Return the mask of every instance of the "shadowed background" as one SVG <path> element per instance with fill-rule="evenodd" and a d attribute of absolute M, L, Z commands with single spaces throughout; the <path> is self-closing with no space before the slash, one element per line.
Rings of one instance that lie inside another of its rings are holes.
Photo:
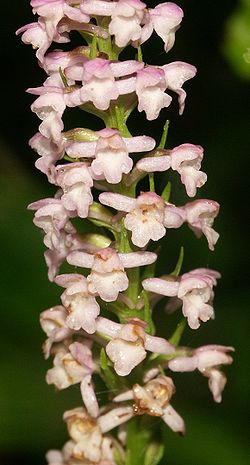
<path fill-rule="evenodd" d="M 166 117 L 171 119 L 168 146 L 173 147 L 185 142 L 200 144 L 206 149 L 203 169 L 208 175 L 208 183 L 198 192 L 198 197 L 216 199 L 221 205 L 221 211 L 214 227 L 222 234 L 214 253 L 209 252 L 204 238 L 197 241 L 187 228 L 170 232 L 163 245 L 158 272 L 170 272 L 174 267 L 181 244 L 185 247 L 184 271 L 197 267 L 206 266 L 220 270 L 223 277 L 216 291 L 215 305 L 216 319 L 205 324 L 198 331 L 186 330 L 183 343 L 194 347 L 208 343 L 232 345 L 236 348 L 234 365 L 225 369 L 229 379 L 221 405 L 214 405 L 205 378 L 195 373 L 175 375 L 177 390 L 173 404 L 186 421 L 187 433 L 186 438 L 180 438 L 165 428 L 166 452 L 162 465 L 246 465 L 248 461 L 247 434 L 247 402 L 249 398 L 249 373 L 247 369 L 249 357 L 249 302 L 247 298 L 246 257 L 248 251 L 246 214 L 249 210 L 245 191 L 248 178 L 249 122 L 249 69 L 242 57 L 250 43 L 246 25 L 250 15 L 249 1 L 222 0 L 216 1 L 184 0 L 177 2 L 184 10 L 185 16 L 181 29 L 177 32 L 175 46 L 166 57 L 161 41 L 155 38 L 143 47 L 145 59 L 152 64 L 162 64 L 176 60 L 188 61 L 198 67 L 198 76 L 184 85 L 188 95 L 184 115 L 179 117 L 176 103 L 168 110 L 162 111 L 159 119 L 153 123 L 146 122 L 144 115 L 136 115 L 129 120 L 129 126 L 134 134 L 147 133 L 158 139 Z M 66 429 L 61 419 L 63 411 L 79 404 L 80 399 L 78 386 L 58 393 L 44 382 L 45 373 L 52 361 L 44 362 L 41 352 L 41 345 L 44 339 L 38 323 L 40 311 L 59 303 L 60 289 L 47 281 L 47 272 L 43 259 L 42 233 L 32 224 L 32 213 L 25 211 L 28 203 L 54 194 L 56 188 L 48 185 L 46 178 L 34 169 L 35 155 L 27 145 L 27 140 L 37 131 L 38 118 L 28 110 L 34 97 L 24 93 L 26 87 L 40 86 L 45 75 L 37 66 L 31 47 L 23 44 L 13 33 L 18 27 L 34 20 L 28 2 L 13 1 L 2 4 L 1 42 L 2 46 L 1 127 L 1 216 L 1 327 L 0 436 L 0 465 L 45 464 L 44 454 L 50 448 L 60 448 L 67 438 Z M 89 117 L 76 109 L 73 122 L 66 116 L 66 128 L 89 125 Z M 171 200 L 180 203 L 187 201 L 182 185 L 177 181 Z M 174 316 L 169 322 L 159 310 L 163 334 L 168 337 L 171 332 Z M 233 13 L 244 3 L 246 10 L 244 15 Z M 155 6 L 157 2 L 147 1 L 148 6 Z M 97 130 L 101 127 L 99 122 L 93 121 Z M 168 178 L 162 182 L 161 189 Z"/>

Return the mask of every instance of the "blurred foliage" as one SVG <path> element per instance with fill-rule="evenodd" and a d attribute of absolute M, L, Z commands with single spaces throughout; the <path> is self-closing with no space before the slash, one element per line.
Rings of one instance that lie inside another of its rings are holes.
<path fill-rule="evenodd" d="M 234 75 L 218 49 L 221 45 L 225 20 L 245 5 L 235 0 L 214 1 L 180 0 L 179 4 L 185 11 L 185 21 L 178 33 L 175 46 L 166 58 L 161 49 L 152 55 L 151 46 L 145 46 L 145 56 L 157 63 L 182 59 L 198 66 L 198 76 L 191 82 L 186 84 L 188 95 L 186 108 L 183 116 L 179 118 L 176 104 L 168 113 L 162 112 L 160 121 L 147 123 L 143 115 L 136 115 L 130 122 L 131 128 L 138 134 L 145 132 L 159 139 L 166 116 L 170 118 L 169 148 L 187 141 L 205 146 L 204 171 L 208 172 L 208 183 L 199 193 L 199 197 L 216 199 L 223 205 L 215 228 L 221 235 L 215 253 L 209 252 L 204 237 L 198 241 L 186 226 L 177 231 L 170 231 L 161 251 L 157 273 L 173 271 L 182 244 L 185 248 L 184 271 L 201 266 L 207 266 L 221 271 L 223 277 L 216 290 L 215 303 L 216 320 L 205 323 L 198 331 L 186 330 L 183 343 L 194 347 L 209 343 L 232 345 L 236 348 L 234 364 L 226 369 L 228 381 L 221 405 L 215 405 L 207 386 L 207 380 L 197 373 L 175 374 L 177 391 L 172 404 L 185 419 L 188 433 L 184 439 L 179 437 L 163 426 L 167 449 L 161 465 L 247 465 L 249 461 L 248 419 L 249 407 L 249 324 L 250 320 L 247 271 L 248 267 L 247 256 L 249 239 L 246 228 L 246 213 L 250 209 L 245 190 L 249 175 L 249 114 L 246 103 L 249 96 L 249 88 Z M 52 195 L 55 189 L 33 167 L 36 156 L 28 147 L 26 141 L 36 132 L 38 120 L 27 108 L 33 99 L 24 93 L 25 87 L 40 85 L 44 74 L 37 68 L 31 49 L 14 37 L 14 31 L 19 26 L 33 20 L 28 1 L 21 3 L 15 0 L 3 4 L 4 23 L 1 29 L 3 73 L 2 114 L 1 171 L 0 175 L 1 191 L 0 239 L 1 247 L 1 330 L 0 433 L 0 465 L 41 465 L 45 463 L 44 454 L 48 448 L 60 448 L 67 438 L 66 429 L 62 419 L 63 411 L 81 403 L 78 386 L 58 393 L 45 383 L 45 374 L 52 361 L 43 361 L 41 347 L 44 337 L 39 327 L 39 312 L 59 303 L 60 289 L 47 281 L 47 272 L 43 257 L 42 233 L 32 224 L 32 213 L 26 210 L 27 203 Z M 162 308 L 157 309 L 156 320 L 161 321 L 162 335 L 170 335 L 178 317 L 174 313 L 167 322 Z M 179 181 L 174 180 L 171 200 L 180 204 L 188 200 Z M 78 111 L 76 124 L 89 125 L 88 117 L 82 124 L 83 113 Z M 159 190 L 163 189 L 168 179 L 159 179 Z M 155 50 L 162 44 L 156 41 Z"/>
<path fill-rule="evenodd" d="M 231 16 L 226 20 L 225 34 L 223 48 L 224 53 L 235 72 L 241 77 L 250 80 L 250 0 L 241 0 L 241 4 L 236 8 Z"/>

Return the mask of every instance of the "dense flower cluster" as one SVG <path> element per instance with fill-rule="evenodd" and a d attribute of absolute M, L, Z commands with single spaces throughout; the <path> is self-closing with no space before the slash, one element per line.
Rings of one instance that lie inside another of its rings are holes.
<path fill-rule="evenodd" d="M 168 229 L 176 229 L 186 223 L 197 237 L 205 236 L 212 251 L 220 235 L 212 227 L 219 210 L 219 203 L 206 199 L 194 200 L 181 206 L 169 202 L 169 195 L 154 192 L 154 172 L 176 171 L 189 197 L 193 197 L 208 178 L 201 168 L 203 148 L 188 142 L 171 149 L 165 149 L 166 129 L 160 144 L 148 135 L 131 136 L 126 123 L 135 107 L 149 120 L 155 120 L 161 111 L 171 104 L 173 93 L 177 94 L 180 115 L 184 110 L 186 95 L 183 85 L 196 74 L 196 68 L 188 63 L 177 61 L 160 66 L 150 65 L 143 61 L 141 47 L 154 32 L 163 40 L 165 53 L 171 49 L 183 16 L 182 9 L 170 1 L 151 8 L 139 0 L 31 0 L 32 12 L 38 15 L 38 21 L 18 29 L 24 43 L 32 44 L 39 62 L 47 76 L 42 86 L 27 90 L 36 97 L 30 108 L 41 121 L 38 132 L 31 138 L 30 145 L 39 155 L 36 165 L 57 188 L 55 196 L 30 203 L 29 208 L 35 211 L 34 224 L 44 231 L 45 256 L 49 279 L 62 288 L 61 303 L 41 313 L 41 325 L 47 336 L 44 346 L 45 358 L 53 357 L 53 367 L 48 370 L 45 381 L 60 390 L 79 383 L 83 405 L 64 413 L 70 438 L 61 451 L 50 451 L 47 455 L 48 465 L 121 465 L 130 463 L 125 449 L 130 437 L 125 426 L 145 415 L 160 417 L 174 432 L 185 433 L 184 421 L 170 403 L 176 387 L 169 373 L 198 370 L 209 379 L 209 387 L 216 402 L 220 402 L 226 379 L 220 369 L 220 365 L 232 363 L 229 353 L 234 348 L 214 345 L 194 349 L 179 346 L 179 328 L 170 340 L 156 336 L 152 313 L 155 301 L 164 296 L 170 297 L 167 307 L 172 311 L 181 308 L 190 328 L 194 330 L 214 316 L 213 301 L 214 289 L 220 274 L 213 270 L 202 268 L 179 275 L 179 271 L 155 278 L 152 265 L 157 261 L 157 253 L 145 249 L 150 241 L 158 241 L 167 234 Z M 102 118 L 105 127 L 99 131 L 83 127 L 65 128 L 63 117 L 66 109 L 76 107 Z M 79 31 L 84 43 L 70 51 L 49 49 L 52 43 L 62 44 L 70 41 L 70 31 Z M 101 228 L 99 232 L 80 234 L 74 221 L 79 218 Z M 106 403 L 99 401 L 95 392 L 98 378 L 104 382 L 111 395 Z M 127 45 L 134 50 L 135 58 L 121 61 L 119 55 Z M 150 191 L 138 190 L 136 185 L 149 176 Z M 65 263 L 72 267 L 69 273 L 60 274 L 60 268 Z M 144 451 L 137 465 L 146 463 L 147 452 Z M 110 431 L 118 427 L 117 433 L 111 435 Z M 96 189 L 102 192 L 96 197 Z"/>

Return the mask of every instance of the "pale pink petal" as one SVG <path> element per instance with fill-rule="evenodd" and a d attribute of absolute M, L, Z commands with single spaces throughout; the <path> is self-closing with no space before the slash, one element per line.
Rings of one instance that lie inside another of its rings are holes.
<path fill-rule="evenodd" d="M 125 407 L 120 407 L 113 409 L 107 413 L 102 415 L 98 418 L 97 422 L 102 432 L 105 433 L 118 426 L 124 423 L 133 417 L 133 408 L 129 406 L 123 406 Z"/>
<path fill-rule="evenodd" d="M 96 418 L 99 416 L 99 408 L 94 389 L 91 380 L 91 375 L 86 375 L 83 379 L 81 383 L 80 387 L 82 398 L 88 412 L 91 417 Z"/>
<path fill-rule="evenodd" d="M 175 352 L 176 348 L 166 340 L 160 337 L 152 336 L 145 334 L 145 341 L 144 343 L 145 349 L 155 353 L 164 354 L 168 355 Z"/>
<path fill-rule="evenodd" d="M 167 86 L 163 70 L 157 68 L 149 67 L 137 72 L 137 76 L 136 91 L 138 98 L 139 102 L 138 109 L 139 112 L 145 111 L 148 120 L 153 120 L 157 118 L 162 108 L 168 107 L 170 104 L 172 99 L 169 95 L 164 92 Z"/>
<path fill-rule="evenodd" d="M 72 265 L 81 267 L 86 268 L 91 268 L 94 262 L 94 256 L 91 254 L 85 252 L 75 251 L 74 251 L 67 256 L 67 262 Z"/>
<path fill-rule="evenodd" d="M 147 291 L 154 292 L 161 295 L 170 296 L 168 297 L 176 296 L 178 293 L 179 286 L 179 282 L 174 280 L 174 279 L 170 280 L 157 278 L 149 278 L 142 281 L 143 288 Z"/>
<path fill-rule="evenodd" d="M 131 400 L 133 400 L 133 390 L 129 390 L 125 392 L 121 394 L 120 394 L 113 398 L 113 401 L 116 402 L 121 402 Z"/>
<path fill-rule="evenodd" d="M 114 368 L 116 372 L 119 376 L 126 376 L 138 365 L 146 358 L 146 352 L 142 343 L 138 341 L 136 344 L 132 342 L 126 341 L 118 338 L 109 342 L 106 347 L 106 351 L 108 356 L 114 364 Z"/>
<path fill-rule="evenodd" d="M 210 369 L 212 370 L 209 370 L 209 378 L 208 382 L 209 388 L 212 393 L 214 401 L 218 403 L 222 402 L 222 393 L 224 389 L 227 382 L 227 379 L 224 373 L 219 370 L 214 369 Z"/>
<path fill-rule="evenodd" d="M 114 10 L 115 6 L 113 2 L 106 1 L 102 0 L 86 0 L 81 4 L 80 5 L 80 9 L 85 13 L 90 15 L 105 16 L 111 16 Z"/>
<path fill-rule="evenodd" d="M 137 162 L 136 166 L 139 170 L 147 172 L 162 172 L 168 170 L 171 166 L 171 157 L 169 156 L 163 156 L 159 157 L 152 157 L 144 158 Z"/>
<path fill-rule="evenodd" d="M 128 253 L 123 253 L 118 254 L 121 261 L 121 262 L 125 268 L 131 268 L 135 267 L 148 265 L 153 263 L 157 260 L 157 256 L 155 253 L 151 252 L 132 252 Z"/>
<path fill-rule="evenodd" d="M 99 195 L 99 199 L 102 204 L 113 208 L 120 211 L 129 212 L 135 207 L 136 203 L 136 199 L 130 197 L 115 193 L 108 192 L 104 192 Z"/>
<path fill-rule="evenodd" d="M 139 71 L 140 70 L 144 67 L 144 63 L 134 60 L 126 60 L 122 62 L 114 62 L 110 64 L 113 73 L 115 77 L 119 77 L 128 76 Z"/>
<path fill-rule="evenodd" d="M 171 405 L 168 405 L 164 410 L 163 420 L 173 431 L 182 434 L 186 433 L 185 432 L 185 424 L 183 419 L 182 418 L 175 410 Z"/>
<path fill-rule="evenodd" d="M 99 332 L 109 337 L 115 338 L 120 333 L 122 326 L 122 325 L 106 318 L 100 317 L 98 317 L 96 323 L 98 333 Z"/>
<path fill-rule="evenodd" d="M 167 228 L 179 228 L 184 222 L 186 218 L 186 215 L 184 210 L 173 205 L 168 204 L 165 206 L 164 213 L 164 226 Z"/>
<path fill-rule="evenodd" d="M 155 31 L 161 37 L 164 42 L 164 46 L 166 53 L 173 47 L 175 40 L 175 33 L 177 29 L 178 29 L 183 17 L 183 12 L 181 8 L 174 3 L 170 2 L 164 2 L 166 3 L 161 3 L 154 8 L 149 10 L 150 20 Z"/>
<path fill-rule="evenodd" d="M 134 136 L 136 137 L 124 138 L 123 139 L 126 145 L 128 152 L 141 152 L 150 151 L 154 149 L 156 144 L 155 140 L 151 137 L 147 136 Z"/>
<path fill-rule="evenodd" d="M 198 358 L 194 355 L 189 357 L 187 356 L 180 356 L 173 359 L 168 362 L 168 368 L 173 371 L 176 372 L 186 372 L 193 371 L 197 368 L 198 362 Z"/>
<path fill-rule="evenodd" d="M 165 77 L 167 84 L 167 88 L 177 93 L 178 94 L 179 108 L 179 113 L 182 114 L 184 110 L 186 96 L 186 92 L 182 88 L 183 84 L 188 80 L 192 78 L 196 75 L 197 70 L 194 66 L 184 62 L 177 61 L 163 66 L 162 68 L 165 73 Z"/>
<path fill-rule="evenodd" d="M 115 42 L 117 46 L 122 48 L 126 46 L 130 41 L 135 41 L 139 39 L 141 32 L 141 26 L 140 24 L 142 20 L 144 12 L 143 11 L 146 5 L 139 0 L 118 0 L 116 7 L 113 12 L 111 17 L 111 21 L 109 25 L 109 33 L 115 36 Z"/>

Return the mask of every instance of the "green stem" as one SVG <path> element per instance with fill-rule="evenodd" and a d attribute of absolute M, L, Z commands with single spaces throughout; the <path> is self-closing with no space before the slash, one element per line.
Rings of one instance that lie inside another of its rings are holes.
<path fill-rule="evenodd" d="M 150 192 L 155 192 L 155 188 L 154 175 L 155 174 L 151 173 L 149 175 L 149 182 Z"/>

